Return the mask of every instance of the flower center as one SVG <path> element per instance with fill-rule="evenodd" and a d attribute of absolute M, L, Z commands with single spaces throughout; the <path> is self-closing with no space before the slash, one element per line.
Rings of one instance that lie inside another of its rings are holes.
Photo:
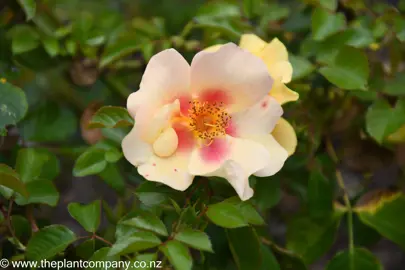
<path fill-rule="evenodd" d="M 190 107 L 188 116 L 189 120 L 189 125 L 195 136 L 201 139 L 206 140 L 211 143 L 215 137 L 226 135 L 226 129 L 230 123 L 231 117 L 226 111 L 223 102 L 215 102 L 211 103 L 203 102 L 196 100 L 192 100 L 194 101 L 190 101 Z"/>

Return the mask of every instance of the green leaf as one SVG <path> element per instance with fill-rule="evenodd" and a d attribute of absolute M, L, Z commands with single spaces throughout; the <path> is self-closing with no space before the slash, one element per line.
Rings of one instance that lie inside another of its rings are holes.
<path fill-rule="evenodd" d="M 201 7 L 197 13 L 196 19 L 201 19 L 201 18 L 214 20 L 217 19 L 229 18 L 240 17 L 241 13 L 240 12 L 240 8 L 236 5 L 230 3 L 222 2 L 209 2 Z"/>
<path fill-rule="evenodd" d="M 281 269 L 296 270 L 307 270 L 306 264 L 304 262 L 301 257 L 297 255 L 297 254 L 285 249 L 279 247 L 273 244 L 271 246 L 272 250 L 278 259 L 280 264 Z"/>
<path fill-rule="evenodd" d="M 142 267 L 142 269 L 149 270 L 158 269 L 156 268 L 161 268 L 160 263 L 161 265 L 161 261 L 156 260 L 158 259 L 157 253 L 143 253 L 145 254 L 140 254 L 136 256 L 134 260 L 132 261 L 132 265 L 138 265 Z"/>
<path fill-rule="evenodd" d="M 91 128 L 111 128 L 127 126 L 133 126 L 134 122 L 132 118 L 128 113 L 126 109 L 122 107 L 108 106 L 104 106 L 97 111 L 94 115 L 88 127 Z"/>
<path fill-rule="evenodd" d="M 329 250 L 335 240 L 338 227 L 340 222 L 341 214 L 334 213 L 334 216 L 327 220 L 320 221 L 316 220 L 312 220 L 307 216 L 293 218 L 289 223 L 287 229 L 287 249 L 292 251 L 299 255 L 309 264 L 313 262 Z"/>
<path fill-rule="evenodd" d="M 224 202 L 229 203 L 237 207 L 247 223 L 255 225 L 263 225 L 266 223 L 265 222 L 262 217 L 257 211 L 254 207 L 253 205 L 246 201 L 241 201 L 240 198 L 235 196 L 228 199 L 222 202 Z"/>
<path fill-rule="evenodd" d="M 201 231 L 186 228 L 176 233 L 174 239 L 179 241 L 196 249 L 212 252 L 213 252 L 211 242 L 207 234 Z"/>
<path fill-rule="evenodd" d="M 405 114 L 405 100 L 398 100 L 396 105 L 393 109 L 385 100 L 379 99 L 372 105 L 368 109 L 366 116 L 366 130 L 377 142 L 381 143 L 385 138 L 399 129 L 405 122 L 405 117 L 401 117 Z"/>
<path fill-rule="evenodd" d="M 333 62 L 329 66 L 321 68 L 319 71 L 326 79 L 340 88 L 349 90 L 362 89 L 362 90 L 366 89 L 367 82 L 369 74 L 369 69 L 367 56 L 365 55 L 364 51 L 357 49 L 349 47 L 343 47 L 337 54 Z"/>
<path fill-rule="evenodd" d="M 56 38 L 48 36 L 41 38 L 41 40 L 44 47 L 44 48 L 48 54 L 52 57 L 54 57 L 58 55 L 61 49 L 59 43 L 59 42 Z"/>
<path fill-rule="evenodd" d="M 159 206 L 168 202 L 170 194 L 164 190 L 165 189 L 161 186 L 157 186 L 157 184 L 152 182 L 146 181 L 139 185 L 136 190 L 135 193 L 139 200 L 145 205 L 150 207 Z"/>
<path fill-rule="evenodd" d="M 262 263 L 261 250 L 260 242 L 256 233 L 253 228 L 250 227 L 240 228 L 226 230 L 229 243 L 229 246 L 236 264 L 237 264 L 239 270 L 259 269 Z"/>
<path fill-rule="evenodd" d="M 8 125 L 16 125 L 25 115 L 28 109 L 28 105 L 26 97 L 24 92 L 19 88 L 11 84 L 0 81 L 0 129 L 4 128 Z"/>
<path fill-rule="evenodd" d="M 113 62 L 123 57 L 141 49 L 141 45 L 143 41 L 139 38 L 135 37 L 131 37 L 131 33 L 130 37 L 123 39 L 119 39 L 113 43 L 109 44 L 104 51 L 104 52 L 101 57 L 99 67 L 103 68 L 109 65 Z"/>
<path fill-rule="evenodd" d="M 248 18 L 252 18 L 256 15 L 259 10 L 261 3 L 261 1 L 259 0 L 243 0 L 243 10 L 246 15 Z"/>
<path fill-rule="evenodd" d="M 79 156 L 79 158 L 77 159 L 73 169 L 73 175 L 77 177 L 81 177 L 89 175 L 97 174 L 101 172 L 105 169 L 107 165 L 107 161 L 105 159 L 105 153 L 103 150 L 95 148 L 89 148 L 89 149 Z"/>
<path fill-rule="evenodd" d="M 28 183 L 36 180 L 41 174 L 42 169 L 44 165 L 48 160 L 48 156 L 33 148 L 26 148 L 24 149 L 20 149 L 18 152 L 16 164 L 16 171 L 19 173 L 21 181 Z"/>
<path fill-rule="evenodd" d="M 27 183 L 26 186 L 29 196 L 27 198 L 17 195 L 16 198 L 16 203 L 20 205 L 24 205 L 36 203 L 42 204 L 46 204 L 52 206 L 56 206 L 58 202 L 59 198 L 59 194 L 57 190 L 52 182 L 48 180 L 35 180 L 37 181 Z"/>
<path fill-rule="evenodd" d="M 405 216 L 398 214 L 405 205 L 405 197 L 402 193 L 380 192 L 371 192 L 362 197 L 355 209 L 356 212 L 362 222 L 378 231 L 382 235 L 400 246 L 405 250 L 405 232 L 403 229 L 405 226 Z"/>
<path fill-rule="evenodd" d="M 317 171 L 312 171 L 308 183 L 308 204 L 310 216 L 313 218 L 321 218 L 326 217 L 331 214 L 333 210 L 334 190 L 332 184 L 321 172 Z"/>
<path fill-rule="evenodd" d="M 248 224 L 245 219 L 238 207 L 230 203 L 226 202 L 220 202 L 220 203 L 209 205 L 205 215 L 214 223 L 219 226 L 227 228 L 236 228 L 241 227 L 249 225 Z"/>
<path fill-rule="evenodd" d="M 75 247 L 75 254 L 81 258 L 86 260 L 90 258 L 94 253 L 96 248 L 96 243 L 95 239 L 90 239 L 86 240 Z"/>
<path fill-rule="evenodd" d="M 11 190 L 17 192 L 26 197 L 28 197 L 28 194 L 27 189 L 24 183 L 19 179 L 19 175 L 11 168 L 4 164 L 0 164 L 0 185 L 6 187 Z M 8 194 L 11 196 L 5 196 L 7 197 L 11 197 L 12 195 L 13 194 Z"/>
<path fill-rule="evenodd" d="M 91 268 L 94 270 L 114 270 L 118 268 L 117 266 L 112 263 L 116 262 L 115 263 L 119 261 L 120 257 L 119 255 L 110 256 L 109 253 L 111 249 L 110 247 L 105 247 L 96 251 L 93 255 L 89 260 L 89 261 L 98 262 L 111 262 L 111 266 L 109 267 L 101 267 L 101 264 L 99 268 Z M 110 264 L 105 264 L 108 265 Z"/>
<path fill-rule="evenodd" d="M 289 55 L 289 60 L 293 68 L 293 71 L 292 80 L 295 80 L 300 79 L 306 77 L 310 74 L 315 70 L 315 68 L 310 61 L 303 57 L 299 56 Z"/>
<path fill-rule="evenodd" d="M 54 102 L 47 102 L 31 113 L 22 123 L 22 129 L 21 133 L 25 140 L 29 141 L 44 142 L 50 142 L 65 141 L 77 131 L 77 117 L 70 108 L 60 106 Z"/>
<path fill-rule="evenodd" d="M 119 255 L 123 255 L 148 249 L 155 247 L 161 244 L 161 240 L 156 236 L 150 232 L 134 232 L 131 236 L 124 238 L 125 237 L 118 238 L 116 244 L 115 242 L 108 254 L 110 256 Z"/>
<path fill-rule="evenodd" d="M 396 17 L 394 22 L 394 26 L 397 38 L 402 42 L 405 42 L 405 19 L 404 19 L 401 17 Z"/>
<path fill-rule="evenodd" d="M 98 200 L 86 205 L 82 205 L 78 203 L 69 203 L 68 208 L 69 214 L 77 221 L 81 224 L 86 231 L 94 233 L 96 232 L 99 226 L 100 222 L 101 208 L 101 204 L 99 200 Z"/>
<path fill-rule="evenodd" d="M 335 11 L 337 7 L 338 0 L 318 0 L 321 6 L 331 11 Z"/>
<path fill-rule="evenodd" d="M 261 244 L 262 263 L 261 264 L 260 270 L 269 270 L 267 269 L 276 270 L 281 270 L 280 266 L 275 256 L 271 250 L 263 244 Z"/>
<path fill-rule="evenodd" d="M 328 37 L 344 29 L 346 25 L 345 16 L 341 13 L 333 14 L 321 8 L 316 8 L 312 15 L 312 32 L 314 40 L 323 40 Z"/>
<path fill-rule="evenodd" d="M 191 270 L 192 268 L 193 261 L 188 249 L 184 244 L 175 240 L 171 240 L 160 246 L 158 247 L 169 260 L 176 270 Z"/>
<path fill-rule="evenodd" d="M 167 236 L 168 234 L 167 230 L 164 224 L 157 216 L 152 213 L 148 211 L 140 210 L 138 210 L 131 213 L 130 212 L 129 218 L 122 222 L 122 224 L 136 227 L 140 229 L 147 230 L 163 236 Z"/>
<path fill-rule="evenodd" d="M 383 270 L 382 266 L 374 254 L 367 250 L 363 248 L 355 248 L 352 253 L 348 250 L 343 251 L 336 254 L 334 258 L 327 264 L 326 270 L 340 270 L 344 269 L 351 270 Z"/>
<path fill-rule="evenodd" d="M 43 228 L 33 235 L 29 241 L 26 248 L 26 255 L 27 259 L 32 260 L 38 261 L 51 258 L 63 251 L 73 242 L 76 240 L 76 235 L 66 227 L 62 225 L 51 225 Z"/>
<path fill-rule="evenodd" d="M 365 48 L 367 47 L 375 41 L 373 34 L 371 30 L 367 28 L 362 26 L 358 26 L 348 30 L 351 34 L 351 38 L 346 42 L 346 44 L 357 48 Z"/>
<path fill-rule="evenodd" d="M 403 73 L 399 73 L 392 79 L 387 82 L 386 83 L 384 89 L 383 88 L 384 93 L 395 96 L 405 96 L 405 86 L 404 88 L 405 82 L 405 77 Z"/>
<path fill-rule="evenodd" d="M 13 54 L 19 54 L 30 51 L 38 47 L 40 43 L 40 37 L 36 30 L 32 27 L 28 25 L 16 25 L 18 26 L 14 26 L 11 30 L 12 44 L 12 50 Z"/>
<path fill-rule="evenodd" d="M 103 171 L 99 173 L 100 178 L 104 180 L 105 184 L 106 183 L 118 192 L 123 193 L 125 189 L 126 185 L 125 184 L 125 180 L 122 175 L 116 164 L 113 164 L 109 163 Z"/>
<path fill-rule="evenodd" d="M 72 35 L 75 40 L 82 44 L 86 44 L 87 41 L 90 37 L 90 33 L 93 27 L 94 23 L 94 15 L 86 11 L 83 12 L 80 12 L 76 18 L 73 24 L 72 31 Z"/>
<path fill-rule="evenodd" d="M 18 0 L 18 2 L 23 9 L 26 15 L 26 17 L 27 21 L 31 20 L 35 15 L 36 11 L 36 4 L 35 0 Z"/>
<path fill-rule="evenodd" d="M 280 200 L 282 195 L 281 193 L 280 180 L 276 178 L 271 177 L 267 178 L 257 178 L 255 189 L 255 193 L 253 199 L 258 208 L 262 210 L 265 210 L 277 205 Z"/>

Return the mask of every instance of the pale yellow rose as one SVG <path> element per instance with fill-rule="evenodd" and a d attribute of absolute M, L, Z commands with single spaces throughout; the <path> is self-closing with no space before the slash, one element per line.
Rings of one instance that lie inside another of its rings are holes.
<path fill-rule="evenodd" d="M 285 84 L 291 81 L 293 71 L 292 66 L 288 60 L 288 52 L 285 46 L 276 38 L 269 43 L 266 42 L 254 34 L 244 34 L 241 38 L 239 46 L 244 49 L 250 52 L 264 61 L 271 76 L 274 80 L 273 85 L 269 92 L 269 95 L 276 99 L 281 105 L 291 101 L 295 101 L 299 98 L 299 94 L 289 89 Z M 295 151 L 297 144 L 297 139 L 296 134 L 292 126 L 284 119 L 280 119 L 276 126 L 276 127 L 272 134 L 279 143 L 288 151 L 289 155 L 292 155 Z M 205 49 L 205 51 L 216 51 L 223 45 L 215 45 Z"/>
<path fill-rule="evenodd" d="M 281 105 L 274 97 L 267 95 L 275 82 L 269 74 L 265 62 L 234 44 L 228 43 L 215 52 L 202 51 L 195 56 L 190 66 L 184 58 L 174 49 L 165 50 L 152 57 L 143 75 L 139 90 L 131 94 L 127 101 L 127 108 L 131 116 L 135 118 L 135 124 L 132 130 L 123 140 L 122 147 L 125 158 L 138 168 L 138 172 L 147 180 L 163 183 L 177 190 L 184 190 L 188 188 L 196 175 L 222 177 L 228 180 L 243 201 L 253 197 L 253 191 L 249 185 L 249 176 L 253 174 L 260 177 L 273 175 L 281 169 L 289 153 L 278 143 L 272 134 L 280 135 L 280 118 L 283 112 Z M 290 145 L 289 141 L 282 141 L 286 145 Z"/>

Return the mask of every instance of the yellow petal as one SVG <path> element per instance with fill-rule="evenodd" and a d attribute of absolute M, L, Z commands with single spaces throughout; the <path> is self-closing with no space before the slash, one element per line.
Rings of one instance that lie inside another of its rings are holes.
<path fill-rule="evenodd" d="M 250 52 L 255 55 L 259 55 L 263 49 L 264 49 L 267 44 L 267 43 L 257 36 L 253 34 L 246 34 L 242 35 L 239 46 L 244 49 L 248 50 Z"/>
<path fill-rule="evenodd" d="M 209 52 L 215 52 L 219 50 L 221 46 L 224 46 L 221 44 L 216 44 L 218 45 L 213 45 L 204 49 L 204 51 Z"/>
<path fill-rule="evenodd" d="M 290 82 L 292 78 L 293 70 L 292 65 L 287 61 L 283 61 L 275 63 L 269 66 L 267 66 L 269 72 L 272 78 L 276 80 L 280 80 L 281 82 L 286 83 Z"/>
<path fill-rule="evenodd" d="M 272 133 L 273 136 L 280 145 L 287 151 L 289 155 L 292 155 L 295 151 L 297 144 L 297 137 L 295 132 L 293 128 L 290 123 L 283 118 L 280 118 L 279 122 L 276 125 Z"/>
<path fill-rule="evenodd" d="M 278 80 L 275 80 L 269 94 L 271 96 L 274 98 L 282 105 L 288 102 L 298 100 L 299 96 L 299 94 L 289 89 L 285 84 Z"/>
<path fill-rule="evenodd" d="M 271 42 L 264 47 L 260 54 L 260 57 L 265 61 L 266 65 L 270 66 L 276 63 L 283 61 L 288 61 L 288 52 L 286 48 L 282 42 L 276 38 L 274 38 Z"/>
<path fill-rule="evenodd" d="M 166 128 L 168 129 L 164 130 L 153 144 L 153 149 L 155 154 L 160 157 L 168 157 L 172 155 L 176 150 L 178 146 L 178 137 L 174 129 L 172 128 Z"/>

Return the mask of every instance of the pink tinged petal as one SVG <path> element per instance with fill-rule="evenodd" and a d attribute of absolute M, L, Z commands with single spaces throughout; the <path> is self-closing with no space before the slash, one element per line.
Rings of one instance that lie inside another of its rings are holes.
<path fill-rule="evenodd" d="M 198 99 L 199 101 L 204 102 L 212 103 L 216 102 L 218 103 L 223 102 L 225 105 L 233 103 L 232 102 L 232 97 L 229 92 L 218 89 L 208 89 L 201 93 L 201 94 Z"/>
<path fill-rule="evenodd" d="M 270 156 L 270 158 L 267 162 L 265 167 L 259 170 L 255 171 L 254 175 L 261 177 L 271 176 L 277 173 L 283 166 L 285 162 L 288 157 L 288 153 L 275 139 L 271 134 L 263 134 L 261 135 L 255 135 L 249 136 L 249 139 L 253 141 L 262 145 L 266 149 Z"/>
<path fill-rule="evenodd" d="M 240 111 L 256 103 L 268 94 L 269 89 L 271 89 L 273 80 L 268 73 L 267 67 L 262 60 L 232 43 L 228 43 L 215 52 L 208 52 L 204 51 L 197 54 L 194 58 L 191 65 L 191 88 L 194 94 L 198 96 L 204 96 L 205 91 L 219 90 L 225 94 L 229 99 L 231 103 L 227 111 Z"/>
<path fill-rule="evenodd" d="M 174 129 L 177 135 L 178 139 L 178 144 L 177 151 L 180 152 L 191 152 L 196 142 L 193 132 L 189 129 L 189 127 L 185 125 L 180 123 L 177 123 L 173 125 L 173 129 Z"/>
<path fill-rule="evenodd" d="M 200 158 L 206 163 L 212 163 L 217 164 L 223 162 L 227 157 L 230 151 L 229 146 L 229 144 L 226 138 L 215 138 L 210 144 L 206 146 L 202 146 L 200 150 Z"/>
<path fill-rule="evenodd" d="M 273 98 L 271 96 L 267 96 L 253 106 L 249 108 L 244 111 L 236 113 L 232 115 L 232 122 L 234 126 L 235 132 L 238 137 L 245 137 L 251 134 L 267 134 L 271 132 L 274 128 L 283 113 L 283 110 L 279 103 Z"/>
<path fill-rule="evenodd" d="M 187 155 L 177 153 L 167 158 L 161 158 L 156 156 L 152 156 L 148 161 L 148 162 L 138 167 L 138 173 L 145 178 L 150 181 L 159 182 L 171 187 L 171 188 L 182 191 L 188 188 L 191 184 L 193 180 L 194 176 L 187 172 L 188 155 Z"/>
<path fill-rule="evenodd" d="M 179 113 L 180 109 L 180 104 L 179 100 L 175 100 L 173 103 L 164 105 L 160 108 L 149 118 L 149 109 L 147 108 L 139 110 L 135 118 L 135 122 L 139 129 L 141 133 L 142 139 L 149 143 L 153 143 L 158 137 L 162 131 L 171 125 L 171 120 L 173 116 Z"/>
<path fill-rule="evenodd" d="M 122 148 L 124 156 L 132 165 L 137 166 L 144 163 L 148 160 L 153 156 L 153 152 L 152 148 L 150 144 L 145 142 L 141 139 L 139 131 L 136 125 L 124 138 L 122 142 Z"/>

